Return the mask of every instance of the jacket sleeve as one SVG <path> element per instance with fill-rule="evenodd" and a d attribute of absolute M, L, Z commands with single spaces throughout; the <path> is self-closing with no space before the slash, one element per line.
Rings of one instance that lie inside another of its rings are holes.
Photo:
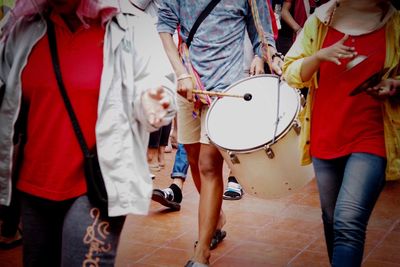
<path fill-rule="evenodd" d="M 176 92 L 175 75 L 162 45 L 161 40 L 156 30 L 156 26 L 150 18 L 145 15 L 141 17 L 136 17 L 137 22 L 133 28 L 134 48 L 134 53 L 135 57 L 134 62 L 134 67 L 135 95 L 133 112 L 135 118 L 145 125 L 146 129 L 150 131 L 155 131 L 161 126 L 169 124 L 174 117 L 177 109 L 176 102 Z M 162 86 L 168 95 L 171 103 L 167 111 L 167 114 L 163 121 L 158 125 L 154 125 L 150 124 L 146 113 L 141 102 L 143 93 L 147 90 L 159 87 Z"/>
<path fill-rule="evenodd" d="M 317 50 L 318 27 L 319 27 L 318 19 L 315 15 L 311 15 L 306 22 L 302 30 L 296 39 L 294 43 L 285 56 L 283 68 L 283 77 L 291 87 L 300 88 L 309 87 L 316 77 L 316 73 L 312 76 L 310 80 L 306 81 L 302 81 L 300 74 L 301 68 L 305 57 L 313 55 Z"/>
<path fill-rule="evenodd" d="M 1 108 L 5 92 L 5 86 L 6 76 L 6 71 L 9 70 L 9 67 L 5 58 L 5 48 L 6 46 L 4 38 L 0 43 L 0 110 Z"/>

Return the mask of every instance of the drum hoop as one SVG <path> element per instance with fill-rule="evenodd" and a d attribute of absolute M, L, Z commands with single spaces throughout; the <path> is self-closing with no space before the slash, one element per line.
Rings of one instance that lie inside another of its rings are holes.
<path fill-rule="evenodd" d="M 210 114 L 210 112 L 217 101 L 213 101 L 210 106 L 206 115 L 205 122 L 206 120 L 205 127 L 205 128 L 209 141 L 217 147 L 228 151 L 234 151 L 234 152 L 246 154 L 247 153 L 251 153 L 265 147 L 266 146 L 270 146 L 278 142 L 280 140 L 291 130 L 293 125 L 296 121 L 296 119 L 299 114 L 301 106 L 300 104 L 298 105 L 294 118 L 290 124 L 283 130 L 281 134 L 277 135 L 273 144 L 273 139 L 268 142 L 252 148 L 242 149 L 230 149 L 217 144 L 214 142 L 212 140 L 208 135 L 209 131 L 208 126 L 208 122 Z M 275 78 L 280 79 L 280 77 L 276 75 L 272 74 L 259 74 L 261 75 L 247 77 L 236 82 L 232 84 L 224 90 L 221 92 L 226 92 L 238 84 L 248 80 L 251 79 L 262 77 L 271 77 Z M 298 95 L 298 100 L 300 100 L 300 95 Z M 300 101 L 297 102 L 300 103 Z"/>

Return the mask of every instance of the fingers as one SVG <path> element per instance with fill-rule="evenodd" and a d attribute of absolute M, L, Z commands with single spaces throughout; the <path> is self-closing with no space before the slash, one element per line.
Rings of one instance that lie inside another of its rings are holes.
<path fill-rule="evenodd" d="M 192 90 L 190 89 L 191 90 L 187 90 L 187 93 L 186 98 L 189 102 L 193 102 L 194 98 Z"/>
<path fill-rule="evenodd" d="M 165 94 L 164 89 L 162 86 L 159 86 L 159 87 L 152 89 L 149 90 L 149 95 L 152 99 L 159 100 L 163 98 Z"/>
<path fill-rule="evenodd" d="M 252 64 L 250 67 L 249 74 L 250 76 L 254 76 L 256 73 L 256 69 L 255 65 Z"/>
<path fill-rule="evenodd" d="M 264 69 L 262 65 L 256 65 L 252 67 L 250 71 L 250 76 L 262 74 L 266 73 L 264 71 Z"/>
<path fill-rule="evenodd" d="M 282 71 L 280 62 L 275 62 L 275 61 L 273 62 L 271 67 L 273 72 L 278 75 L 280 76 L 282 75 Z"/>
<path fill-rule="evenodd" d="M 190 102 L 192 102 L 194 97 L 192 91 L 194 89 L 194 85 L 191 79 L 185 79 L 183 80 L 178 82 L 178 86 L 177 93 L 188 100 Z"/>
<path fill-rule="evenodd" d="M 344 44 L 345 42 L 349 37 L 348 33 L 347 35 L 346 33 L 341 40 L 340 39 L 338 43 Z"/>

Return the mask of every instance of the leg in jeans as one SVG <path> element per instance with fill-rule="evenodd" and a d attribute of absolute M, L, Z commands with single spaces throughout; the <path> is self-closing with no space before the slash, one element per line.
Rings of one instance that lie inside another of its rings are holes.
<path fill-rule="evenodd" d="M 62 262 L 61 266 L 114 266 L 120 235 L 125 220 L 125 216 L 113 217 L 104 216 L 98 209 L 92 206 L 88 200 L 87 196 L 81 196 L 75 200 L 65 216 L 64 225 L 62 233 Z"/>
<path fill-rule="evenodd" d="M 23 251 L 23 258 L 24 266 L 50 267 L 57 266 L 97 266 L 89 264 L 96 262 L 98 266 L 114 266 L 116 251 L 120 233 L 125 219 L 125 217 L 103 217 L 98 211 L 98 209 L 91 206 L 86 196 L 82 196 L 78 198 L 64 201 L 51 201 L 24 194 L 23 193 L 21 198 L 22 206 L 22 221 L 24 226 Z"/>
<path fill-rule="evenodd" d="M 385 182 L 384 176 L 386 164 L 386 159 L 374 155 L 363 153 L 354 153 L 349 156 L 333 160 L 327 160 L 313 159 L 320 195 L 325 230 L 329 232 L 333 228 L 333 232 L 325 236 L 333 236 L 333 245 L 327 245 L 333 247 L 332 254 L 332 266 L 360 266 L 362 261 L 367 226 L 371 213 Z M 336 197 L 334 192 L 339 185 L 339 191 Z M 333 222 L 333 226 L 329 225 Z"/>
<path fill-rule="evenodd" d="M 18 193 L 14 187 L 10 205 L 6 207 L 4 206 L 1 211 L 3 216 L 2 221 L 1 227 L 1 231 L 0 235 L 4 237 L 10 238 L 15 237 L 18 231 L 20 219 L 20 208 L 19 191 Z"/>
<path fill-rule="evenodd" d="M 21 194 L 21 217 L 24 231 L 23 244 L 23 260 L 24 266 L 36 267 L 43 267 L 60 266 L 61 258 L 61 250 L 62 230 L 63 222 L 65 214 L 72 202 L 72 201 L 55 202 L 35 197 L 25 194 Z"/>
<path fill-rule="evenodd" d="M 178 143 L 178 147 L 176 152 L 175 159 L 171 175 L 172 180 L 173 179 L 178 177 L 184 180 L 186 178 L 189 166 L 189 163 L 187 158 L 187 154 L 183 144 Z"/>

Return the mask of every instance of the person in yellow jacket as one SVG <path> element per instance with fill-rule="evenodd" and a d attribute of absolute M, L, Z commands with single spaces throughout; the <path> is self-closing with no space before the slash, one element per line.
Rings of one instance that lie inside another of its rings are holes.
<path fill-rule="evenodd" d="M 317 9 L 307 20 L 303 29 L 286 56 L 283 68 L 283 76 L 289 85 L 296 88 L 310 87 L 306 105 L 299 116 L 302 126 L 300 146 L 303 165 L 313 163 L 319 191 L 326 243 L 331 266 L 360 266 L 362 261 L 367 225 L 374 206 L 384 186 L 386 180 L 400 179 L 400 73 L 399 69 L 400 49 L 400 13 L 386 0 L 332 0 Z"/>

